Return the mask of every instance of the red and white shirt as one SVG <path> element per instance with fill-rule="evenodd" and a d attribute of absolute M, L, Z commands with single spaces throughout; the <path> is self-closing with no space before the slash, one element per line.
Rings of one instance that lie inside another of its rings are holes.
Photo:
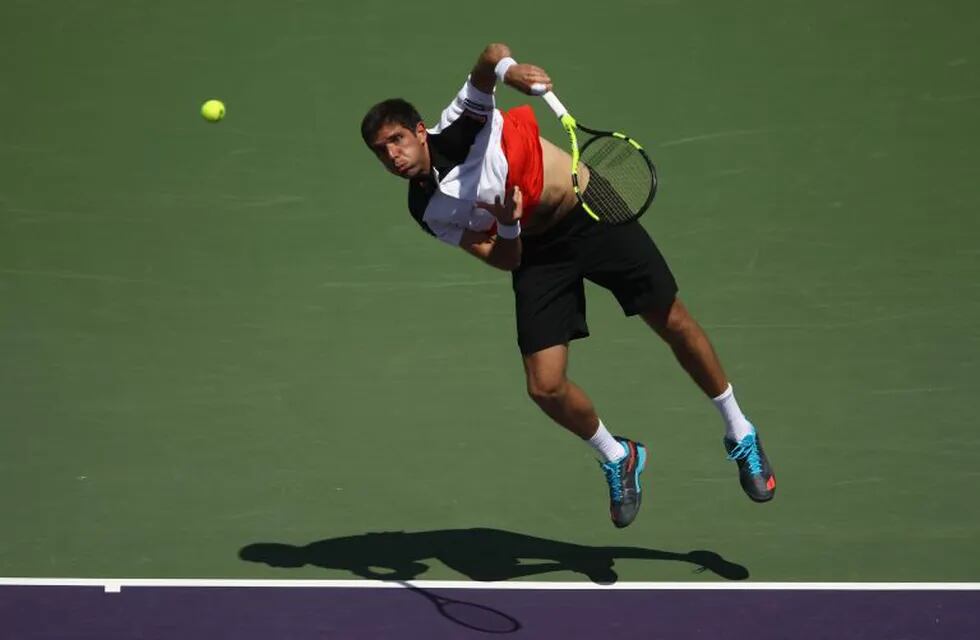
<path fill-rule="evenodd" d="M 408 203 L 411 215 L 425 231 L 452 245 L 459 245 L 463 232 L 468 229 L 491 234 L 495 232 L 495 220 L 489 212 L 475 206 L 477 202 L 493 202 L 517 185 L 521 188 L 525 217 L 539 200 L 543 183 L 541 150 L 536 119 L 530 106 L 521 106 L 504 113 L 495 108 L 494 96 L 480 91 L 468 79 L 451 104 L 443 110 L 438 124 L 428 130 L 428 142 L 432 166 L 430 175 L 412 179 L 409 184 Z"/>

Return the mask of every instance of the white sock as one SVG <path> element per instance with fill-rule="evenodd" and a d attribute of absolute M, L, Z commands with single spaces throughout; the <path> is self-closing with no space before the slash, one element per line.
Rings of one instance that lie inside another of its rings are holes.
<path fill-rule="evenodd" d="M 732 386 L 729 384 L 725 392 L 718 396 L 712 399 L 714 403 L 719 410 L 726 425 L 726 437 L 737 442 L 739 441 L 754 430 L 751 424 L 743 414 L 736 400 Z"/>
<path fill-rule="evenodd" d="M 596 432 L 588 441 L 598 454 L 600 459 L 604 462 L 611 462 L 624 458 L 627 452 L 623 444 L 616 440 L 609 432 L 600 419 L 598 427 Z"/>

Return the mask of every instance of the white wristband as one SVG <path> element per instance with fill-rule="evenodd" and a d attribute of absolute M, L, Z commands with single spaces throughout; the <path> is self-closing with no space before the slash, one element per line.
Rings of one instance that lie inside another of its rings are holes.
<path fill-rule="evenodd" d="M 502 83 L 504 82 L 506 73 L 508 69 L 517 63 L 513 58 L 508 56 L 499 60 L 495 67 L 495 73 L 498 80 Z"/>
<path fill-rule="evenodd" d="M 513 225 L 503 225 L 498 223 L 497 228 L 497 236 L 503 239 L 512 240 L 517 238 L 520 236 L 521 230 L 520 220 L 516 220 Z"/>

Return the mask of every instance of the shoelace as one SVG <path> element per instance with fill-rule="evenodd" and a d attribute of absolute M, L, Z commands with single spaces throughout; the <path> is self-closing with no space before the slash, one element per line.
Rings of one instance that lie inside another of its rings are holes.
<path fill-rule="evenodd" d="M 727 458 L 734 461 L 746 459 L 752 475 L 762 475 L 762 461 L 754 434 L 749 434 L 743 438 L 733 450 L 728 454 Z"/>
<path fill-rule="evenodd" d="M 610 497 L 612 501 L 618 503 L 622 502 L 623 496 L 623 488 L 619 469 L 621 462 L 599 463 L 605 476 L 610 488 Z"/>

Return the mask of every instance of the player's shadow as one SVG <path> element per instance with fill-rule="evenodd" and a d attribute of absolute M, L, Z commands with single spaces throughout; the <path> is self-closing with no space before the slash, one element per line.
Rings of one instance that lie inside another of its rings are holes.
<path fill-rule="evenodd" d="M 694 572 L 709 571 L 726 580 L 744 580 L 750 574 L 745 567 L 727 560 L 712 551 L 698 550 L 681 553 L 626 546 L 587 546 L 546 539 L 495 529 L 475 528 L 412 532 L 384 532 L 326 539 L 301 546 L 268 542 L 249 544 L 240 550 L 239 557 L 245 561 L 259 562 L 276 567 L 293 568 L 312 565 L 328 569 L 344 570 L 364 578 L 394 581 L 414 580 L 429 570 L 425 561 L 437 560 L 474 581 L 500 581 L 555 572 L 573 571 L 596 583 L 609 584 L 619 580 L 613 569 L 616 559 L 639 559 L 688 563 Z"/>

